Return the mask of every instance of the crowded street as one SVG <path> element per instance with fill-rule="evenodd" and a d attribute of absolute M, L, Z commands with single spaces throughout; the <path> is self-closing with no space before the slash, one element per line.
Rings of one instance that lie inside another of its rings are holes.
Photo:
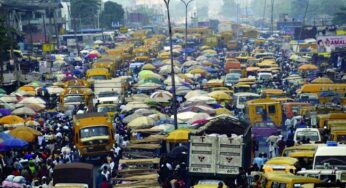
<path fill-rule="evenodd" d="M 120 187 L 143 188 L 300 188 L 329 187 L 346 188 L 346 17 L 344 12 L 334 9 L 335 16 L 330 12 L 320 24 L 318 16 L 323 13 L 310 12 L 314 7 L 325 6 L 324 1 L 306 0 L 298 6 L 296 0 L 262 0 L 203 1 L 199 0 L 168 0 L 146 1 L 142 0 L 116 1 L 33 1 L 32 3 L 0 0 L 0 64 L 1 68 L 0 105 L 0 188 L 99 188 Z M 289 12 L 284 7 L 288 1 L 293 4 Z M 216 14 L 218 7 L 222 13 L 228 10 L 235 13 Z M 292 8 L 297 7 L 301 9 L 298 16 Z"/>

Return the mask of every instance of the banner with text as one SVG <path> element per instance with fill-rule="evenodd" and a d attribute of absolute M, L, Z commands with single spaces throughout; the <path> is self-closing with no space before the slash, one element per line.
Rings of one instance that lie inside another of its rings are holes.
<path fill-rule="evenodd" d="M 333 51 L 337 48 L 346 47 L 346 35 L 340 35 L 338 36 L 318 36 L 317 39 L 318 52 L 329 52 Z"/>

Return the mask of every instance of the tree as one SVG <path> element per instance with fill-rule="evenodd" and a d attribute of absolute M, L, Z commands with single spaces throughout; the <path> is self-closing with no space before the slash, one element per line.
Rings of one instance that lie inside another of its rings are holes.
<path fill-rule="evenodd" d="M 117 3 L 109 1 L 107 1 L 104 5 L 104 9 L 101 14 L 100 19 L 101 26 L 108 29 L 112 28 L 112 22 L 122 22 L 124 18 L 124 10 L 122 6 Z"/>
<path fill-rule="evenodd" d="M 8 50 L 17 48 L 17 38 L 20 37 L 16 30 L 13 28 L 8 26 L 5 21 L 5 15 L 1 15 L 0 20 L 0 81 L 2 84 L 3 80 L 3 62 L 5 59 L 9 59 L 9 55 Z"/>
<path fill-rule="evenodd" d="M 98 18 L 97 18 L 99 7 L 100 9 L 100 0 L 71 0 L 71 17 L 73 21 L 73 25 L 74 24 L 78 25 L 80 30 L 83 26 L 84 26 L 88 28 L 96 27 Z"/>
<path fill-rule="evenodd" d="M 333 23 L 337 25 L 341 25 L 346 24 L 346 6 L 342 7 L 341 7 L 339 12 L 336 13 L 333 20 Z"/>

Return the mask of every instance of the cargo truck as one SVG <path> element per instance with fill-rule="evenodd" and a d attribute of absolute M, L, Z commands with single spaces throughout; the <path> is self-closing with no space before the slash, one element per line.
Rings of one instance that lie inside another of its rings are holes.
<path fill-rule="evenodd" d="M 239 172 L 239 167 L 248 168 L 251 161 L 251 128 L 249 124 L 232 116 L 226 115 L 221 115 L 214 118 L 197 130 L 191 132 L 189 142 L 190 142 L 189 159 L 189 173 L 195 182 L 201 179 L 218 179 L 227 182 L 236 176 Z"/>

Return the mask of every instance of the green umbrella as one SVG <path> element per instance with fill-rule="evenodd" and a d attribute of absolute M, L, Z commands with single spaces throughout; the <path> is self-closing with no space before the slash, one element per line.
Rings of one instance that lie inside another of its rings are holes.
<path fill-rule="evenodd" d="M 149 70 L 143 70 L 138 73 L 139 77 L 142 77 L 149 74 L 153 74 L 153 71 Z"/>
<path fill-rule="evenodd" d="M 160 79 L 152 77 L 153 78 L 147 78 L 139 81 L 139 84 L 150 83 L 152 83 L 161 84 L 161 83 Z"/>
<path fill-rule="evenodd" d="M 2 94 L 2 95 L 7 93 L 4 89 L 0 88 L 0 94 Z"/>
<path fill-rule="evenodd" d="M 45 85 L 45 84 L 39 81 L 34 81 L 32 82 L 28 85 L 35 87 L 40 87 Z"/>

